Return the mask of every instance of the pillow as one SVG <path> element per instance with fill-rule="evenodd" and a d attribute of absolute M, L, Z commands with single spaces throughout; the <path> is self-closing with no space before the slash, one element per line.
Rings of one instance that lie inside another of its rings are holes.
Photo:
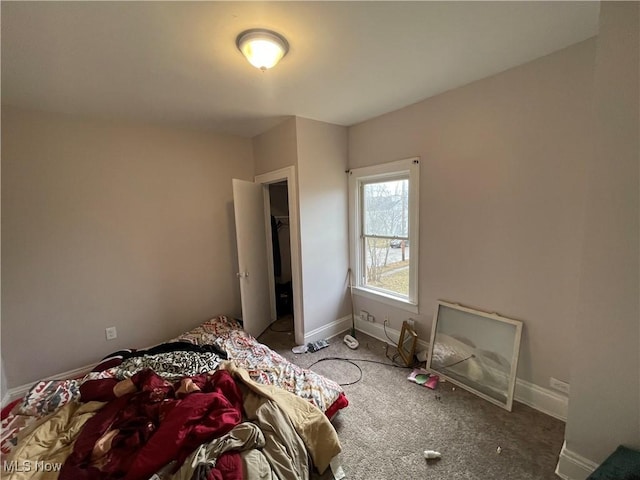
<path fill-rule="evenodd" d="M 174 342 L 176 341 L 189 342 L 198 345 L 212 344 L 217 346 L 224 350 L 225 339 L 229 337 L 234 331 L 242 331 L 242 326 L 237 320 L 222 315 L 207 321 L 195 328 L 170 341 Z"/>

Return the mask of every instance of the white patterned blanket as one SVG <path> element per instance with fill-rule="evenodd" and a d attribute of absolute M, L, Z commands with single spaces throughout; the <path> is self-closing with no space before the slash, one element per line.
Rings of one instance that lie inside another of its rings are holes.
<path fill-rule="evenodd" d="M 337 383 L 323 376 L 302 368 L 290 362 L 279 354 L 268 347 L 260 343 L 252 336 L 244 331 L 238 322 L 225 316 L 219 316 L 172 340 L 173 341 L 187 341 L 199 345 L 212 344 L 225 351 L 230 359 L 239 366 L 247 370 L 254 381 L 264 384 L 277 386 L 308 400 L 325 412 L 336 401 L 343 391 Z"/>

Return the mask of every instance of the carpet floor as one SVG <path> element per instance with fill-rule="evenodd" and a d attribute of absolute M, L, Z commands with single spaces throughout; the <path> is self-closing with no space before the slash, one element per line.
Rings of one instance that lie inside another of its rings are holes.
<path fill-rule="evenodd" d="M 291 361 L 343 384 L 350 405 L 332 419 L 343 448 L 338 460 L 349 480 L 425 479 L 522 480 L 558 480 L 554 472 L 564 437 L 564 423 L 515 401 L 511 413 L 447 382 L 441 383 L 434 391 L 406 380 L 411 369 L 395 367 L 372 362 L 390 364 L 396 349 L 378 340 L 358 332 L 360 347 L 356 350 L 347 349 L 340 336 L 329 340 L 330 346 L 314 353 L 294 354 L 290 349 L 295 346 L 292 319 L 286 317 L 275 322 L 258 339 Z M 425 460 L 423 450 L 435 450 L 441 453 L 441 460 Z M 341 360 L 316 361 L 331 357 L 350 358 L 357 366 Z M 328 471 L 313 478 L 324 480 L 332 479 L 333 475 Z"/>

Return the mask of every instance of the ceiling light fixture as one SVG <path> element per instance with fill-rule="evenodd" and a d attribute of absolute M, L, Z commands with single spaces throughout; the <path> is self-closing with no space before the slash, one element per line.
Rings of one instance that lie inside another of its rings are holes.
<path fill-rule="evenodd" d="M 236 44 L 238 48 L 252 65 L 264 71 L 274 66 L 285 56 L 289 49 L 289 45 L 286 39 L 281 35 L 275 32 L 264 29 L 250 29 L 239 34 L 236 40 Z"/>

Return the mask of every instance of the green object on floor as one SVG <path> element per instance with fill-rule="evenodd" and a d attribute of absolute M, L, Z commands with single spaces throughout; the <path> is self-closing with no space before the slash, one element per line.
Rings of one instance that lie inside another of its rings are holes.
<path fill-rule="evenodd" d="M 586 480 L 640 480 L 640 452 L 627 448 L 623 446 L 619 446 Z"/>

